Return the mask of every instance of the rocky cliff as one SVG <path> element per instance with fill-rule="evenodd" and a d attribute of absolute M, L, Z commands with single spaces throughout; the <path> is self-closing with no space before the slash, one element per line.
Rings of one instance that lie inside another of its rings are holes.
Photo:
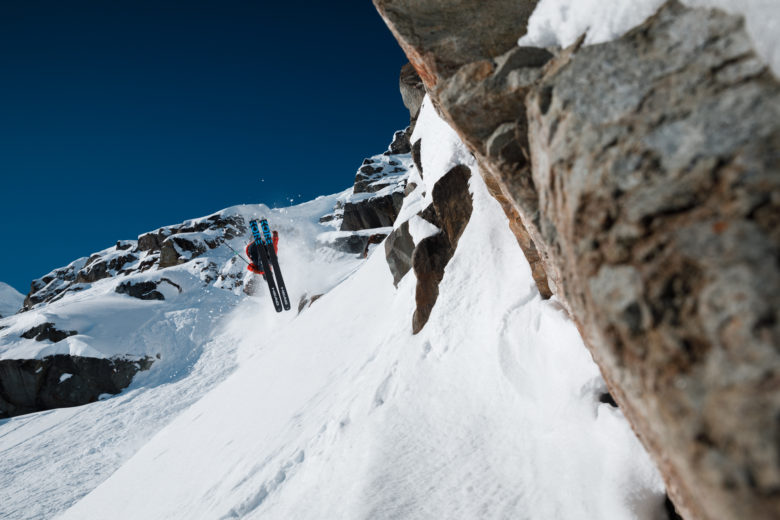
<path fill-rule="evenodd" d="M 582 40 L 565 50 L 517 47 L 535 2 L 502 2 L 374 0 L 376 7 L 403 48 L 436 107 L 474 153 L 490 191 L 501 204 L 532 268 L 541 295 L 555 294 L 574 319 L 620 406 L 663 472 L 670 495 L 685 519 L 775 518 L 780 510 L 780 320 L 780 236 L 777 231 L 780 218 L 780 84 L 754 52 L 741 18 L 710 9 L 690 9 L 671 1 L 640 26 L 614 41 L 583 47 Z"/>
<path fill-rule="evenodd" d="M 131 337 L 128 329 L 114 324 L 124 321 L 153 328 L 154 303 L 177 299 L 191 280 L 182 277 L 182 269 L 168 269 L 197 260 L 182 268 L 191 273 L 198 290 L 213 285 L 232 291 L 243 286 L 242 269 L 226 269 L 206 254 L 230 240 L 246 233 L 245 217 L 237 214 L 221 212 L 210 216 L 160 228 L 131 240 L 118 241 L 116 245 L 57 269 L 33 281 L 19 314 L 4 321 L 0 331 L 0 418 L 54 408 L 82 405 L 119 392 L 128 386 L 139 371 L 147 370 L 160 359 L 164 347 L 154 346 L 144 352 L 146 340 Z M 78 294 L 89 293 L 80 304 Z M 95 333 L 102 328 L 104 333 Z"/>

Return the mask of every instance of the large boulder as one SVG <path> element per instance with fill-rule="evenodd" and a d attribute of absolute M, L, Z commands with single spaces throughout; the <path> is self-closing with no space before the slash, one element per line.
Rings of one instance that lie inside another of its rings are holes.
<path fill-rule="evenodd" d="M 439 294 L 438 286 L 443 278 L 445 267 L 455 252 L 445 233 L 440 232 L 432 236 L 422 239 L 414 249 L 411 260 L 417 281 L 415 296 L 416 309 L 413 315 L 412 328 L 413 335 L 420 332 L 428 320 Z"/>
<path fill-rule="evenodd" d="M 149 368 L 154 360 L 147 358 L 134 360 L 121 358 L 107 359 L 62 355 L 56 355 L 38 359 L 16 360 L 0 360 L 0 419 L 43 410 L 81 405 L 96 401 L 103 395 L 116 394 L 128 386 L 137 372 Z"/>
<path fill-rule="evenodd" d="M 451 244 L 456 246 L 470 218 L 473 207 L 471 195 L 469 189 L 470 169 L 464 165 L 455 165 L 442 178 L 437 181 L 432 190 L 433 207 L 437 217 L 438 224 L 446 234 Z"/>
<path fill-rule="evenodd" d="M 715 10 L 686 8 L 672 1 L 641 26 L 615 41 L 581 48 L 580 42 L 553 57 L 545 50 L 494 44 L 523 34 L 524 25 L 508 26 L 501 21 L 514 16 L 521 4 L 396 0 L 373 0 L 423 80 L 436 108 L 474 152 L 491 193 L 501 204 L 531 266 L 541 293 L 553 292 L 576 321 L 617 402 L 660 467 L 672 498 L 686 519 L 775 518 L 780 507 L 780 355 L 776 346 L 780 344 L 780 176 L 780 86 L 757 56 L 739 18 Z M 466 3 L 471 22 L 460 27 L 450 7 Z M 495 22 L 495 28 L 470 32 L 471 44 L 464 44 L 463 27 L 480 27 Z"/>
<path fill-rule="evenodd" d="M 409 271 L 412 265 L 412 256 L 415 245 L 409 231 L 409 223 L 407 221 L 392 231 L 385 241 L 385 253 L 387 262 L 396 286 L 400 281 Z"/>

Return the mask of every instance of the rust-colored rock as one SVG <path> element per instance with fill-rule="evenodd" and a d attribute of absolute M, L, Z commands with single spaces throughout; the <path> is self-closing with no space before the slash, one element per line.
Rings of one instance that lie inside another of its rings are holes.
<path fill-rule="evenodd" d="M 515 46 L 518 38 L 524 34 L 527 21 L 536 4 L 536 0 L 493 0 L 486 2 L 471 0 L 373 0 L 377 9 L 401 45 L 410 61 L 428 88 L 433 87 L 441 77 L 448 77 L 464 64 L 501 54 Z"/>

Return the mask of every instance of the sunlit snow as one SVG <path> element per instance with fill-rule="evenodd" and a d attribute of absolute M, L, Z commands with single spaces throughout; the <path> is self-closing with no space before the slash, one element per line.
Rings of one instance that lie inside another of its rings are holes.
<path fill-rule="evenodd" d="M 269 213 L 269 220 L 280 229 L 280 262 L 295 302 L 303 295 L 325 294 L 300 312 L 276 314 L 265 292 L 251 298 L 220 289 L 189 286 L 177 299 L 150 309 L 152 323 L 163 323 L 165 305 L 172 305 L 172 324 L 160 326 L 160 345 L 181 342 L 179 347 L 162 347 L 176 362 L 156 364 L 121 394 L 83 407 L 49 411 L 0 421 L 0 517 L 80 519 L 369 519 L 411 518 L 656 519 L 665 495 L 660 476 L 619 410 L 598 399 L 607 388 L 573 324 L 557 302 L 541 300 L 528 266 L 497 202 L 489 195 L 471 155 L 426 100 L 414 137 L 422 139 L 423 177 L 413 171 L 410 177 L 420 186 L 405 199 L 401 219 L 409 219 L 429 202 L 432 184 L 455 163 L 472 168 L 473 215 L 446 270 L 430 320 L 417 336 L 410 333 L 416 280 L 412 271 L 395 288 L 381 244 L 372 247 L 367 261 L 320 247 L 317 217 L 331 211 L 337 196 Z M 51 311 L 86 324 L 87 310 L 69 312 L 65 304 Z M 84 293 L 80 305 L 99 305 L 103 295 Z M 416 224 L 416 238 L 434 231 Z M 148 332 L 146 350 L 155 336 Z"/>

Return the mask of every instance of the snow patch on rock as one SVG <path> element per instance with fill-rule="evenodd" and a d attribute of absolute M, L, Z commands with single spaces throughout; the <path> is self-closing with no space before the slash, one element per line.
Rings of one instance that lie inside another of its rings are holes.
<path fill-rule="evenodd" d="M 529 20 L 527 32 L 517 43 L 522 46 L 552 47 L 565 47 L 570 45 L 586 32 L 585 45 L 601 43 L 616 39 L 643 22 L 664 4 L 664 0 L 540 0 Z M 780 2 L 773 0 L 682 0 L 683 4 L 692 7 L 715 8 L 744 17 L 746 28 L 755 45 L 757 53 L 772 69 L 775 75 L 780 77 Z"/>

